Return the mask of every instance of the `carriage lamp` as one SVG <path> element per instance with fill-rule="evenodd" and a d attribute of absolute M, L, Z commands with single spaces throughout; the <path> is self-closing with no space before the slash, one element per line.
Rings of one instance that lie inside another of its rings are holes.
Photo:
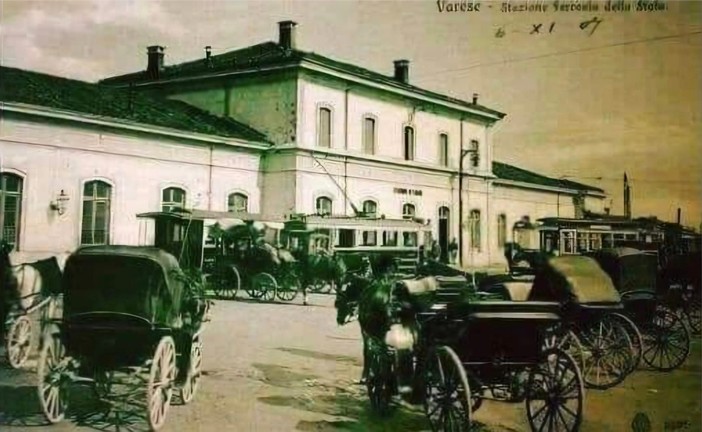
<path fill-rule="evenodd" d="M 53 210 L 57 211 L 59 215 L 63 215 L 66 210 L 66 205 L 70 198 L 62 188 L 59 194 L 55 200 L 51 202 L 50 207 Z"/>

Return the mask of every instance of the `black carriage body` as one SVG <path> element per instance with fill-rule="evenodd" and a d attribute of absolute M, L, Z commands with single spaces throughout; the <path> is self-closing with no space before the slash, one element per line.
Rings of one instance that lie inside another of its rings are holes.
<path fill-rule="evenodd" d="M 560 321 L 561 305 L 555 302 L 474 301 L 467 301 L 454 304 L 448 304 L 444 313 L 430 319 L 423 326 L 423 337 L 433 344 L 448 345 L 455 351 L 463 363 L 469 365 L 484 365 L 497 366 L 534 364 L 541 359 L 542 348 L 546 333 L 546 329 Z"/>
<path fill-rule="evenodd" d="M 180 276 L 180 268 L 174 256 L 160 249 L 149 247 L 119 246 L 99 246 L 80 249 L 69 258 L 66 264 L 63 281 L 64 299 L 64 316 L 60 324 L 61 336 L 65 344 L 68 355 L 79 360 L 84 367 L 110 369 L 131 366 L 139 366 L 153 355 L 153 350 L 162 336 L 171 335 L 176 345 L 176 351 L 182 365 L 189 356 L 190 343 L 195 332 L 199 330 L 199 319 L 189 306 L 184 280 Z"/>
<path fill-rule="evenodd" d="M 619 248 L 599 250 L 591 255 L 605 272 L 609 275 L 621 296 L 625 311 L 636 323 L 644 323 L 649 322 L 653 319 L 659 295 L 658 282 L 658 260 L 657 256 L 632 248 L 621 247 Z"/>

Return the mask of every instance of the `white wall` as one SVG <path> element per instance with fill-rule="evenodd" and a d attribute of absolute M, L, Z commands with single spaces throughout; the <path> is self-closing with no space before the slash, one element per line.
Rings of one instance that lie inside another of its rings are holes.
<path fill-rule="evenodd" d="M 117 132 L 63 124 L 53 124 L 2 115 L 0 119 L 0 155 L 2 159 L 2 170 L 20 174 L 24 179 L 19 249 L 20 257 L 28 259 L 75 250 L 79 245 L 82 202 L 81 197 L 84 182 L 94 179 L 104 180 L 112 185 L 110 244 L 138 244 L 140 240 L 137 213 L 160 210 L 161 190 L 169 186 L 181 187 L 187 191 L 187 206 L 197 208 L 225 211 L 227 207 L 227 193 L 242 192 L 248 194 L 250 211 L 257 212 L 260 208 L 259 175 L 259 155 L 227 147 L 219 147 L 214 150 L 210 169 L 210 150 L 208 145 L 161 139 L 153 135 L 128 135 Z M 60 216 L 48 207 L 62 189 L 69 197 L 66 214 Z"/>

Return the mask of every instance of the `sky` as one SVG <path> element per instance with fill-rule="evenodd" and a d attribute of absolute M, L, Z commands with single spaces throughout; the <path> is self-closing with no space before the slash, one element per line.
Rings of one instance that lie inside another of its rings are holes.
<path fill-rule="evenodd" d="M 622 174 L 627 173 L 632 187 L 633 214 L 675 221 L 677 207 L 682 209 L 682 223 L 699 228 L 702 223 L 702 55 L 702 1 L 668 1 L 664 11 L 604 11 L 605 1 L 561 0 L 559 5 L 577 9 L 596 2 L 599 10 L 554 11 L 554 1 L 532 0 L 503 2 L 468 0 L 299 1 L 73 0 L 32 1 L 0 0 L 0 64 L 94 82 L 106 77 L 145 69 L 147 45 L 166 45 L 166 65 L 204 57 L 204 46 L 212 45 L 213 55 L 277 38 L 277 21 L 292 19 L 297 22 L 297 47 L 391 75 L 393 59 L 410 59 L 410 83 L 468 101 L 478 92 L 480 103 L 508 114 L 494 129 L 494 159 L 548 175 L 587 183 L 607 190 L 614 214 L 623 214 Z M 546 5 L 546 12 L 501 11 L 504 2 L 516 9 L 521 5 Z M 447 11 L 459 4 L 480 4 L 480 11 Z"/>

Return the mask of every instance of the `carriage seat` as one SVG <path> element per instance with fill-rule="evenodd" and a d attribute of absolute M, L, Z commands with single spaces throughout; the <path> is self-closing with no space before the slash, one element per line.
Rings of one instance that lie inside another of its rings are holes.
<path fill-rule="evenodd" d="M 411 295 L 420 295 L 435 292 L 439 287 L 439 283 L 435 277 L 430 276 L 419 279 L 413 280 L 404 280 L 400 281 L 404 289 Z"/>
<path fill-rule="evenodd" d="M 486 301 L 481 301 L 463 302 L 455 304 L 449 304 L 447 308 L 447 314 L 453 318 L 515 320 L 539 320 L 554 321 L 560 319 L 561 305 L 556 302 L 534 301 L 517 301 L 490 300 Z"/>

